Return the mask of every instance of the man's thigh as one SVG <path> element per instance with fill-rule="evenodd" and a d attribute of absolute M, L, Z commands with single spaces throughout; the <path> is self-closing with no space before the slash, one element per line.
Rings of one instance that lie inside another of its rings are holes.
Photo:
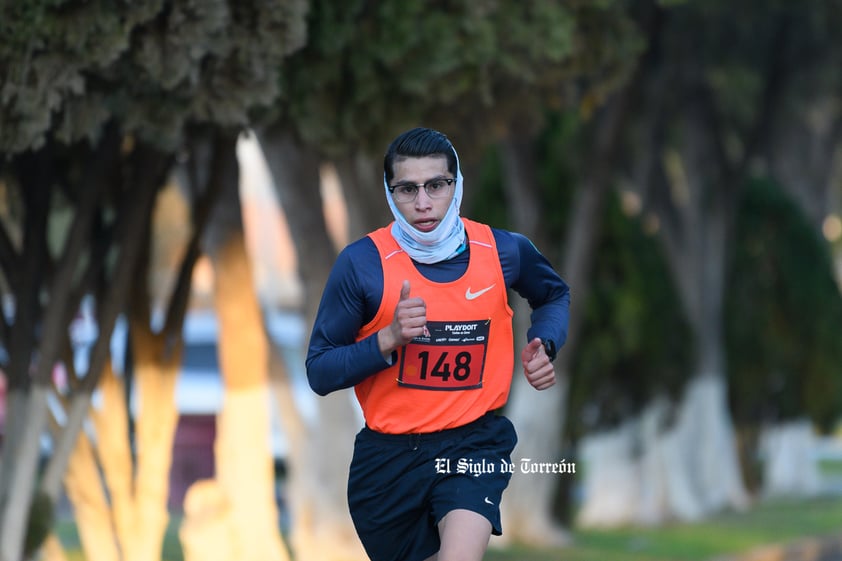
<path fill-rule="evenodd" d="M 492 530 L 491 524 L 485 516 L 469 510 L 458 509 L 450 512 L 440 521 L 439 526 L 441 546 L 435 561 L 481 561 L 487 549 Z"/>
<path fill-rule="evenodd" d="M 438 553 L 429 557 L 424 561 L 449 561 L 453 559 L 463 561 L 480 561 L 485 553 L 491 534 L 491 525 L 485 517 L 472 511 L 457 509 L 447 514 L 440 522 L 438 526 L 441 537 L 441 548 Z"/>

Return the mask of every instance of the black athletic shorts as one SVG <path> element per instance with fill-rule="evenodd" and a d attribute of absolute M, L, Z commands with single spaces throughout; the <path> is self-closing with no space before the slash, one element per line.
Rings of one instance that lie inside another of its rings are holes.
<path fill-rule="evenodd" d="M 348 493 L 350 512 L 357 532 L 371 561 L 422 561 L 439 551 L 440 545 L 437 523 L 449 512 L 455 509 L 465 509 L 479 513 L 490 521 L 494 536 L 502 533 L 499 507 L 502 495 L 510 480 L 511 453 L 517 440 L 514 428 L 507 418 L 490 413 L 464 426 L 433 433 L 399 435 L 383 434 L 364 427 L 357 435 L 349 476 Z"/>

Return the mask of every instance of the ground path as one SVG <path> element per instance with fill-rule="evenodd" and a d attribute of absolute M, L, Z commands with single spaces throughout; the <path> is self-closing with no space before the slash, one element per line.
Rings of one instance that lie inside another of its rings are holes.
<path fill-rule="evenodd" d="M 743 554 L 718 557 L 711 561 L 842 561 L 842 534 L 838 535 L 820 538 L 808 538 L 789 544 L 764 546 Z"/>

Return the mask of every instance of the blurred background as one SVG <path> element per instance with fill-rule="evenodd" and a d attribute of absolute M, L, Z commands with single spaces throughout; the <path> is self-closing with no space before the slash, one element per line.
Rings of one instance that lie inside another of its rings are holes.
<path fill-rule="evenodd" d="M 493 539 L 489 560 L 602 559 L 733 559 L 765 552 L 781 559 L 837 559 L 842 546 L 842 45 L 842 4 L 832 0 L 742 0 L 471 0 L 154 0 L 100 4 L 74 0 L 35 0 L 6 6 L 0 28 L 0 375 L 0 561 L 82 559 L 90 561 L 259 560 L 352 561 L 366 559 L 347 514 L 345 488 L 353 438 L 363 422 L 349 390 L 319 399 L 307 387 L 303 362 L 309 331 L 328 272 L 342 246 L 391 221 L 382 186 L 382 156 L 392 137 L 415 125 L 436 128 L 453 140 L 466 182 L 461 215 L 527 235 L 569 283 L 572 297 L 569 337 L 556 362 L 559 384 L 549 392 L 533 392 L 517 368 L 506 413 L 518 429 L 514 476 L 502 506 L 504 535 Z M 529 322 L 528 304 L 511 294 L 519 347 Z M 564 474 L 529 473 L 520 467 L 543 462 L 569 466 Z"/>

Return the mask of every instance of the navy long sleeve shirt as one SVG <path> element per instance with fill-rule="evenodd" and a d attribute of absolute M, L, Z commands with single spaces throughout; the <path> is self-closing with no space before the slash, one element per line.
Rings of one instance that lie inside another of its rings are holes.
<path fill-rule="evenodd" d="M 308 380 L 313 390 L 321 395 L 352 386 L 390 366 L 379 350 L 376 333 L 356 342 L 360 329 L 374 317 L 380 305 L 383 291 L 383 271 L 378 251 L 370 238 L 364 237 L 349 245 L 340 253 L 326 283 L 311 335 L 306 362 Z M 559 349 L 566 341 L 570 299 L 569 288 L 546 259 L 524 235 L 492 227 L 507 289 L 511 289 L 527 300 L 532 309 L 530 326 L 526 335 L 528 341 L 536 337 L 554 342 Z M 433 264 L 414 263 L 422 275 L 434 282 L 450 282 L 460 277 L 467 269 L 470 249 L 468 248 L 454 258 Z"/>

